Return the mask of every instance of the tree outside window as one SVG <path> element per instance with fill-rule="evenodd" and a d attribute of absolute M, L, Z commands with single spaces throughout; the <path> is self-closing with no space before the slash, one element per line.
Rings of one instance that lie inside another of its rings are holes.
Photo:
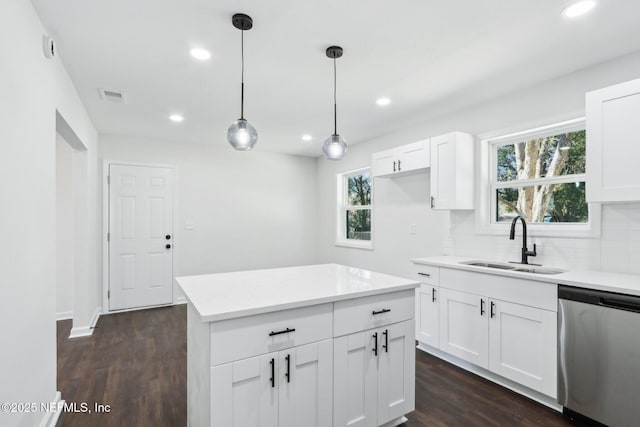
<path fill-rule="evenodd" d="M 585 195 L 586 186 L 585 179 L 585 130 L 563 131 L 556 130 L 554 134 L 542 136 L 538 135 L 528 138 L 524 135 L 519 141 L 493 144 L 493 154 L 495 169 L 492 183 L 494 198 L 495 222 L 508 222 L 518 215 L 533 223 L 585 223 L 589 221 L 589 211 Z"/>

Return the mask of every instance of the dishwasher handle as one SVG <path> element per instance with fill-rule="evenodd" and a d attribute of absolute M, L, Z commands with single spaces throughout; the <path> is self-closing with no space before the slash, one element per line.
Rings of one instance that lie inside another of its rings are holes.
<path fill-rule="evenodd" d="M 640 313 L 640 299 L 636 299 L 635 301 L 630 301 L 627 299 L 622 299 L 615 297 L 600 297 L 600 305 L 606 307 L 618 309 Z"/>
<path fill-rule="evenodd" d="M 562 300 L 568 300 L 580 302 L 588 304 L 629 311 L 640 313 L 640 296 L 635 296 L 596 290 L 559 285 L 558 290 L 558 297 Z"/>

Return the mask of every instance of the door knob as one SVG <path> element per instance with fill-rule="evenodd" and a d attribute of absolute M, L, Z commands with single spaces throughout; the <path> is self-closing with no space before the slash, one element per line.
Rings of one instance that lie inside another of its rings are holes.
<path fill-rule="evenodd" d="M 171 235 L 168 234 L 165 236 L 166 240 L 170 240 L 171 239 Z"/>
<path fill-rule="evenodd" d="M 171 245 L 170 244 L 166 244 L 165 248 L 168 249 L 172 248 L 171 247 Z"/>

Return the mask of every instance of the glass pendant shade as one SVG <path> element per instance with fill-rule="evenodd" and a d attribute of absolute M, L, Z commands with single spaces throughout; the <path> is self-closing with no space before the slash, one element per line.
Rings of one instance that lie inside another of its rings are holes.
<path fill-rule="evenodd" d="M 255 145 L 258 138 L 258 134 L 255 128 L 245 119 L 241 118 L 232 123 L 227 132 L 227 138 L 232 147 L 236 150 L 243 151 L 251 150 Z"/>
<path fill-rule="evenodd" d="M 344 156 L 347 150 L 347 144 L 345 139 L 339 135 L 334 134 L 327 138 L 324 143 L 322 150 L 326 159 L 329 160 L 341 160 Z"/>

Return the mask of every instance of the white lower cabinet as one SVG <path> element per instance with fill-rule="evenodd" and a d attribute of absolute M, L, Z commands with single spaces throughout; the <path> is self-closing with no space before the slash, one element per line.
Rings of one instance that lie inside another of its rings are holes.
<path fill-rule="evenodd" d="M 437 349 L 555 399 L 557 392 L 557 310 L 557 287 L 552 284 L 457 270 L 420 266 L 418 274 L 424 275 L 422 286 L 416 294 L 416 337 L 420 343 Z"/>
<path fill-rule="evenodd" d="M 334 427 L 376 427 L 397 419 L 414 409 L 415 401 L 415 377 L 414 320 L 409 320 L 343 336 L 334 340 L 334 392 L 333 397 Z"/>
<path fill-rule="evenodd" d="M 439 349 L 439 309 L 440 289 L 435 286 L 423 284 L 416 292 L 416 339 L 421 342 Z"/>
<path fill-rule="evenodd" d="M 489 341 L 489 369 L 493 372 L 511 380 L 552 397 L 557 397 L 557 339 L 557 316 L 555 312 L 508 302 L 496 300 L 490 300 Z"/>
<path fill-rule="evenodd" d="M 488 316 L 486 312 L 487 301 L 484 297 L 448 289 L 440 288 L 440 349 L 481 367 L 488 368 L 488 359 L 489 355 L 488 346 Z"/>
<path fill-rule="evenodd" d="M 211 368 L 211 415 L 212 425 L 235 427 L 296 427 L 300 426 L 323 427 L 332 425 L 331 413 L 333 349 L 332 340 L 318 342 L 218 366 Z"/>

